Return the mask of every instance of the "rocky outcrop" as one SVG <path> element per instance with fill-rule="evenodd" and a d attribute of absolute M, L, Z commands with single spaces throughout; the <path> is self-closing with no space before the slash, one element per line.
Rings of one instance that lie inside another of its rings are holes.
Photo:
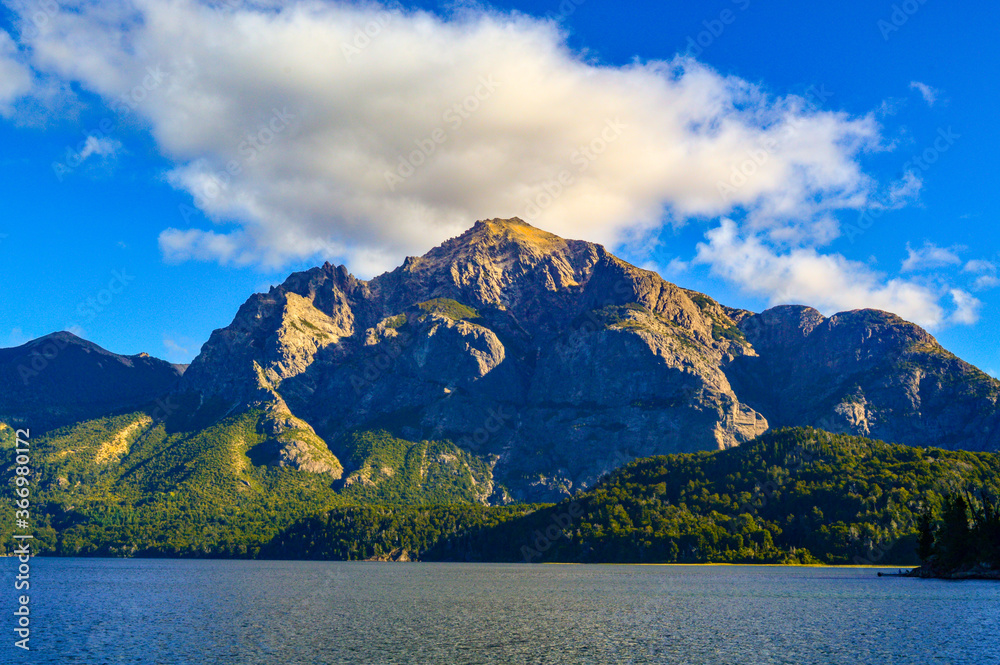
<path fill-rule="evenodd" d="M 327 444 L 317 436 L 309 424 L 293 416 L 276 404 L 258 422 L 258 430 L 269 438 L 249 451 L 248 455 L 255 464 L 294 468 L 305 472 L 328 475 L 335 479 L 342 478 L 343 467 L 338 459 L 331 453 Z"/>
<path fill-rule="evenodd" d="M 1000 383 L 942 348 L 930 334 L 890 313 L 873 310 L 849 311 L 827 318 L 811 308 L 786 306 L 744 319 L 739 326 L 758 355 L 739 358 L 727 370 L 743 399 L 766 414 L 772 426 L 812 426 L 838 433 L 855 434 L 912 445 L 983 451 L 1000 450 L 1000 410 L 997 403 Z"/>

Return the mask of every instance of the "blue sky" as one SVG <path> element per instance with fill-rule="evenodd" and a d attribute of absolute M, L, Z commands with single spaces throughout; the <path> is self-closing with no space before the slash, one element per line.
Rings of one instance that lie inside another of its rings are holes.
<path fill-rule="evenodd" d="M 366 278 L 457 233 L 477 217 L 523 215 L 565 163 L 575 182 L 532 222 L 563 235 L 605 242 L 623 257 L 727 304 L 758 311 L 781 301 L 814 304 L 827 313 L 860 306 L 891 308 L 928 326 L 947 348 L 995 375 L 1000 368 L 995 332 L 1000 321 L 998 194 L 992 168 L 1000 147 L 995 121 L 999 55 L 993 31 L 1000 9 L 988 3 L 853 2 L 798 5 L 760 0 L 678 3 L 552 2 L 501 2 L 475 7 L 412 2 L 387 8 L 335 5 L 290 19 L 281 10 L 233 1 L 211 11 L 192 3 L 155 0 L 112 16 L 69 2 L 25 12 L 5 5 L 0 27 L 0 188 L 5 206 L 0 219 L 1 347 L 70 327 L 110 350 L 189 362 L 214 328 L 225 326 L 249 294 L 281 281 L 289 272 L 331 260 Z M 596 137 L 621 107 L 627 109 L 621 137 L 605 133 L 607 152 L 576 170 L 568 156 L 581 137 Z M 223 195 L 205 195 L 204 178 L 231 163 L 240 169 Z M 410 177 L 404 160 L 437 129 L 443 140 Z M 477 110 L 451 123 L 437 111 L 471 96 Z M 270 126 L 274 145 L 254 147 L 237 140 Z M 732 200 L 711 198 L 720 182 L 735 187 Z M 224 41 L 234 26 L 252 26 L 242 41 Z M 739 167 L 752 172 L 746 186 L 726 175 Z M 170 16 L 182 16 L 189 29 L 172 34 Z M 477 81 L 499 71 L 496 90 Z M 784 128 L 787 139 L 770 146 L 766 139 Z"/>

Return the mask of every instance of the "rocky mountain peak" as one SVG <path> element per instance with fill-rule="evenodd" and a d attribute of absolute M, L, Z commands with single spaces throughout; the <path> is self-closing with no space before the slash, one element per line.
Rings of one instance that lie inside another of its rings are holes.
<path fill-rule="evenodd" d="M 263 405 L 282 418 L 301 420 L 302 441 L 319 451 L 325 441 L 338 460 L 352 459 L 351 439 L 359 432 L 387 426 L 402 440 L 449 440 L 492 464 L 491 473 L 517 497 L 551 501 L 593 483 L 602 474 L 637 456 L 738 446 L 776 425 L 806 425 L 918 444 L 941 443 L 931 434 L 965 419 L 972 423 L 951 445 L 981 449 L 998 445 L 997 384 L 945 351 L 925 331 L 889 313 L 863 309 L 827 317 L 811 307 L 778 306 L 760 314 L 724 307 L 706 295 L 679 287 L 618 258 L 596 243 L 564 239 L 515 218 L 480 220 L 467 231 L 369 281 L 357 280 L 345 267 L 328 264 L 292 275 L 281 285 L 247 300 L 230 326 L 215 332 L 185 375 L 187 388 L 246 406 Z M 286 457 L 297 465 L 307 457 L 289 448 Z"/>

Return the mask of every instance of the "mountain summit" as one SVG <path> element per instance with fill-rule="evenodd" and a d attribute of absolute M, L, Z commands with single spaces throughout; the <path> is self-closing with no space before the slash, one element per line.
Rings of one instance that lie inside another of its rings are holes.
<path fill-rule="evenodd" d="M 484 468 L 472 475 L 484 501 L 551 500 L 593 485 L 600 476 L 636 457 L 734 447 L 777 425 L 805 425 L 911 444 L 980 450 L 1000 449 L 996 381 L 941 348 L 927 332 L 888 313 L 866 309 L 827 317 L 808 307 L 783 306 L 758 314 L 727 307 L 622 261 L 597 244 L 560 238 L 515 218 L 479 221 L 468 231 L 368 282 L 354 278 L 344 266 L 327 265 L 291 275 L 282 285 L 248 299 L 229 326 L 214 332 L 182 379 L 184 389 L 233 410 L 257 409 L 267 414 L 261 427 L 300 431 L 272 452 L 285 463 L 347 475 L 344 482 L 376 485 L 389 477 L 358 452 L 358 441 L 370 432 L 388 433 L 402 443 L 448 441 L 456 449 L 422 465 L 474 460 Z"/>

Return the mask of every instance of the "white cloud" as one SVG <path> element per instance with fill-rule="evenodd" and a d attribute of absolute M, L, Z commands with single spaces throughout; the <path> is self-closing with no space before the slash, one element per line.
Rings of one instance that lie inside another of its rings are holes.
<path fill-rule="evenodd" d="M 33 76 L 31 70 L 24 62 L 15 42 L 7 32 L 0 30 L 0 116 L 9 117 L 13 114 L 13 104 L 20 98 L 30 92 L 33 86 Z"/>
<path fill-rule="evenodd" d="M 973 288 L 979 291 L 994 288 L 1000 286 L 1000 277 L 994 274 L 992 275 L 982 275 L 978 276 L 973 284 Z"/>
<path fill-rule="evenodd" d="M 961 260 L 956 251 L 960 248 L 942 248 L 926 241 L 924 247 L 915 250 L 907 243 L 907 250 L 908 256 L 902 263 L 901 272 L 911 272 L 944 267 L 960 264 Z"/>
<path fill-rule="evenodd" d="M 78 158 L 80 163 L 93 155 L 104 157 L 113 157 L 121 146 L 120 142 L 108 137 L 97 137 L 93 135 L 88 135 L 85 140 L 83 148 L 79 151 Z"/>
<path fill-rule="evenodd" d="M 197 205 L 215 221 L 238 224 L 233 231 L 166 229 L 160 241 L 169 260 L 201 259 L 279 264 L 293 259 L 348 256 L 355 272 L 376 271 L 467 228 L 473 219 L 518 215 L 561 235 L 610 243 L 657 229 L 665 215 L 675 220 L 746 212 L 749 225 L 778 241 L 829 240 L 839 233 L 832 211 L 866 206 L 874 185 L 857 164 L 862 151 L 879 148 L 879 129 L 873 118 L 816 110 L 805 98 L 770 96 L 755 85 L 684 58 L 616 67 L 594 65 L 569 49 L 555 22 L 471 9 L 448 21 L 429 13 L 386 11 L 377 6 L 302 2 L 216 9 L 190 0 L 144 0 L 140 2 L 62 4 L 30 42 L 34 67 L 101 94 L 110 104 L 142 86 L 135 112 L 146 120 L 161 149 L 176 164 L 169 181 L 196 196 Z M 386 182 L 402 164 L 422 162 L 411 174 Z M 145 84 L 160 67 L 163 83 Z"/>
<path fill-rule="evenodd" d="M 982 306 L 982 302 L 967 292 L 960 289 L 951 289 L 949 292 L 955 304 L 955 309 L 950 317 L 950 322 L 960 324 L 970 325 L 976 323 L 979 319 L 979 310 Z"/>
<path fill-rule="evenodd" d="M 184 230 L 168 229 L 159 236 L 159 244 L 164 257 L 168 262 L 175 263 L 190 260 L 217 260 L 225 264 L 245 265 L 252 262 L 255 257 L 246 253 L 239 232 L 223 234 L 195 229 Z"/>
<path fill-rule="evenodd" d="M 933 106 L 938 96 L 939 91 L 926 84 L 918 81 L 912 81 L 910 84 L 910 88 L 918 91 L 921 96 L 928 105 L 929 106 Z"/>
<path fill-rule="evenodd" d="M 888 208 L 899 208 L 914 200 L 918 197 L 923 185 L 923 180 L 921 175 L 910 169 L 904 174 L 902 178 L 891 183 L 888 198 Z"/>
<path fill-rule="evenodd" d="M 975 259 L 967 262 L 963 268 L 963 272 L 968 272 L 976 274 L 991 273 L 997 273 L 997 265 L 991 261 L 979 259 Z"/>
<path fill-rule="evenodd" d="M 199 352 L 202 343 L 185 335 L 178 335 L 171 332 L 165 332 L 162 339 L 163 351 L 163 358 L 172 363 L 185 364 L 189 364 Z"/>
<path fill-rule="evenodd" d="M 996 263 L 992 261 L 977 259 L 968 261 L 963 268 L 963 272 L 975 274 L 976 278 L 973 284 L 973 288 L 978 291 L 994 288 L 1000 286 L 1000 276 L 998 276 L 998 267 Z"/>
<path fill-rule="evenodd" d="M 811 248 L 797 248 L 780 253 L 753 234 L 741 234 L 734 221 L 724 219 L 721 226 L 706 233 L 707 243 L 699 243 L 695 262 L 709 265 L 712 272 L 739 286 L 746 292 L 767 298 L 771 305 L 796 303 L 812 305 L 827 314 L 850 309 L 871 308 L 889 311 L 928 328 L 935 328 L 947 323 L 968 323 L 973 320 L 979 303 L 965 292 L 956 289 L 943 293 L 916 282 L 897 278 L 889 279 L 865 265 L 836 254 L 824 255 Z M 940 302 L 948 294 L 954 302 L 954 310 L 950 315 Z"/>
<path fill-rule="evenodd" d="M 688 271 L 691 263 L 684 261 L 678 257 L 676 257 L 670 260 L 663 273 L 669 276 L 678 276 L 682 275 Z"/>

